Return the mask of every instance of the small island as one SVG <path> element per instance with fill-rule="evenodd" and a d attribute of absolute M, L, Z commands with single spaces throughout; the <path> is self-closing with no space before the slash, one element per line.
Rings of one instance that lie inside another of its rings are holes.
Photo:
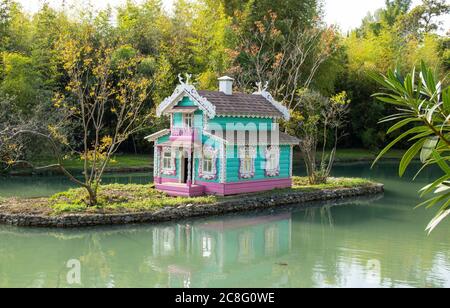
<path fill-rule="evenodd" d="M 166 194 L 155 189 L 153 185 L 121 185 L 117 184 L 101 186 L 99 190 L 98 205 L 94 207 L 87 206 L 88 195 L 81 189 L 73 189 L 53 196 L 49 198 L 27 199 L 10 198 L 6 199 L 0 199 L 0 223 L 17 226 L 30 227 L 70 228 L 109 225 L 119 225 L 183 220 L 187 218 L 211 216 L 281 207 L 286 206 L 307 207 L 312 205 L 316 201 L 323 201 L 380 194 L 384 191 L 384 186 L 364 179 L 330 178 L 327 184 L 315 185 L 309 185 L 307 178 L 293 177 L 293 188 L 280 189 L 259 193 L 225 197 L 212 196 L 190 197 L 171 197 Z"/>

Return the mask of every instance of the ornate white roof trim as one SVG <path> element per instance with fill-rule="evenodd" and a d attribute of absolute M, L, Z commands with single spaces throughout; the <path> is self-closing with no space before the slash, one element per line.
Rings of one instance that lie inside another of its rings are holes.
<path fill-rule="evenodd" d="M 163 130 L 158 132 L 144 138 L 146 140 L 150 142 L 153 142 L 162 137 L 170 134 L 170 129 L 165 129 Z"/>
<path fill-rule="evenodd" d="M 288 109 L 282 104 L 274 99 L 272 95 L 267 91 L 268 86 L 268 82 L 267 81 L 264 87 L 261 82 L 257 83 L 258 88 L 258 92 L 252 93 L 255 95 L 260 95 L 262 96 L 273 105 L 276 109 L 282 113 L 285 120 L 288 121 L 290 118 L 290 113 Z"/>
<path fill-rule="evenodd" d="M 179 79 L 180 83 L 177 87 L 172 95 L 164 100 L 158 107 L 156 113 L 160 118 L 167 109 L 172 107 L 177 104 L 185 97 L 189 97 L 193 101 L 198 104 L 199 108 L 208 115 L 208 117 L 212 119 L 216 116 L 216 107 L 205 98 L 199 95 L 195 87 L 189 83 L 190 81 L 191 75 L 186 75 L 186 82 L 184 82 L 180 74 Z"/>

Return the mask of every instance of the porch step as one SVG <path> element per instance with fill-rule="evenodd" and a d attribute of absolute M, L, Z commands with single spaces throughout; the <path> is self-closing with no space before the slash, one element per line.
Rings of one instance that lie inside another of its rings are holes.
<path fill-rule="evenodd" d="M 197 185 L 193 185 L 189 186 L 185 184 L 175 183 L 165 183 L 163 184 L 156 184 L 156 189 L 160 190 L 166 193 L 171 196 L 191 197 L 200 196 L 204 195 L 204 186 Z"/>

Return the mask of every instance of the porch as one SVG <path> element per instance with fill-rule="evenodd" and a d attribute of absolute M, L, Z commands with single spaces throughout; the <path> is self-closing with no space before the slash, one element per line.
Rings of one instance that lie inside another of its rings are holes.
<path fill-rule="evenodd" d="M 155 188 L 166 193 L 171 196 L 182 197 L 195 197 L 205 195 L 205 187 L 194 183 L 195 175 L 194 153 L 197 148 L 201 147 L 201 143 L 190 140 L 182 140 L 178 139 L 174 141 L 169 141 L 156 145 L 155 174 Z"/>
<path fill-rule="evenodd" d="M 182 183 L 160 183 L 162 184 L 157 184 L 155 185 L 156 189 L 163 191 L 169 195 L 171 196 L 178 197 L 195 197 L 205 195 L 204 186 L 198 185 L 190 185 Z"/>

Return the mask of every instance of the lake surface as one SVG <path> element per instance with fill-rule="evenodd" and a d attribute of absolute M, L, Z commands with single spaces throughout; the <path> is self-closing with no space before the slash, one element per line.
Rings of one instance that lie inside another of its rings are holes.
<path fill-rule="evenodd" d="M 318 204 L 309 210 L 293 210 L 287 209 L 161 224 L 76 230 L 41 230 L 0 226 L 0 287 L 259 287 L 450 287 L 450 224 L 447 220 L 430 237 L 423 231 L 436 210 L 413 209 L 419 202 L 417 195 L 419 189 L 439 173 L 430 170 L 414 183 L 398 179 L 396 163 L 384 163 L 371 171 L 367 163 L 336 166 L 334 172 L 335 176 L 354 176 L 370 178 L 386 184 L 386 194 L 382 197 L 361 198 L 345 201 L 337 207 L 332 204 Z M 44 196 L 66 188 L 71 184 L 58 177 L 0 179 L 0 195 Z M 110 175 L 110 181 L 143 183 L 151 179 L 145 175 Z M 72 274 L 80 265 L 80 276 Z M 80 277 L 81 284 L 77 284 L 73 277 Z"/>

